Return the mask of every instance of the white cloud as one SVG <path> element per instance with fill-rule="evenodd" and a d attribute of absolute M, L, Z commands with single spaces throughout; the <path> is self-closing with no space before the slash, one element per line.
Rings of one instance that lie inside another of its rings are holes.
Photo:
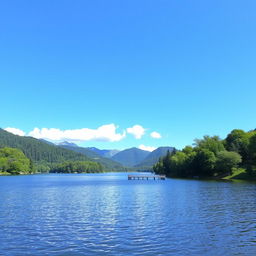
<path fill-rule="evenodd" d="M 128 128 L 124 131 L 120 133 L 117 132 L 118 126 L 114 124 L 108 124 L 100 126 L 96 129 L 85 128 L 68 130 L 63 130 L 56 128 L 35 128 L 27 134 L 23 131 L 17 128 L 7 127 L 5 130 L 16 135 L 23 136 L 30 136 L 39 139 L 43 139 L 53 141 L 75 141 L 79 142 L 88 141 L 98 141 L 115 142 L 120 141 L 125 138 L 127 133 L 133 135 L 137 139 L 141 139 L 145 135 L 146 129 L 140 125 L 135 125 L 132 127 Z M 159 139 L 163 136 L 155 131 L 150 134 L 151 138 Z M 148 147 L 141 145 L 140 147 L 146 150 L 151 151 L 155 149 L 154 147 Z"/>
<path fill-rule="evenodd" d="M 144 128 L 140 125 L 134 125 L 133 127 L 129 128 L 126 129 L 127 133 L 131 134 L 137 139 L 141 139 L 142 137 L 145 133 L 146 129 Z"/>
<path fill-rule="evenodd" d="M 125 130 L 122 134 L 116 132 L 118 126 L 117 126 L 113 124 L 108 124 L 106 125 L 100 126 L 99 128 L 95 129 L 84 128 L 80 129 L 68 130 L 62 130 L 54 128 L 41 128 L 43 129 L 36 128 L 27 135 L 34 137 L 38 139 L 43 139 L 55 141 L 65 141 L 63 140 L 70 141 L 99 141 L 114 142 L 119 141 L 125 138 L 126 134 Z"/>
<path fill-rule="evenodd" d="M 12 134 L 21 136 L 25 136 L 25 132 L 19 129 L 15 128 L 8 127 L 3 130 L 6 130 L 8 132 L 12 133 Z"/>
<path fill-rule="evenodd" d="M 139 149 L 152 152 L 153 151 L 157 148 L 156 147 L 146 146 L 142 144 L 139 146 Z"/>
<path fill-rule="evenodd" d="M 155 132 L 153 132 L 149 135 L 153 138 L 158 139 L 162 138 L 161 134 L 157 132 L 153 131 Z"/>

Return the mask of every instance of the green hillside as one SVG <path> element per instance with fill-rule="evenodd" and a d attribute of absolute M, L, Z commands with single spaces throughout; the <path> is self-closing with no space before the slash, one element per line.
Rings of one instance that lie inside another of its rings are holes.
<path fill-rule="evenodd" d="M 18 148 L 22 150 L 27 157 L 36 162 L 45 161 L 51 163 L 61 162 L 67 160 L 88 160 L 88 157 L 85 156 L 66 149 L 60 148 L 54 145 L 49 144 L 31 137 L 25 137 L 14 135 L 0 128 L 0 147 L 7 147 Z"/>

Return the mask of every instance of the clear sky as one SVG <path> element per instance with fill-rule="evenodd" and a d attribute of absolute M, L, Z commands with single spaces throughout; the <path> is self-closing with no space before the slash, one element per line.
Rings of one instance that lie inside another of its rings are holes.
<path fill-rule="evenodd" d="M 256 14 L 256 0 L 126 0 L 46 0 L 42 1 L 26 0 L 2 0 L 0 4 L 0 85 L 1 93 L 0 108 L 1 120 L 0 127 L 5 128 L 9 127 L 20 129 L 27 135 L 42 137 L 80 141 L 80 145 L 122 149 L 141 145 L 153 147 L 168 145 L 180 148 L 205 135 L 220 135 L 223 139 L 234 127 L 248 130 L 256 128 Z"/>

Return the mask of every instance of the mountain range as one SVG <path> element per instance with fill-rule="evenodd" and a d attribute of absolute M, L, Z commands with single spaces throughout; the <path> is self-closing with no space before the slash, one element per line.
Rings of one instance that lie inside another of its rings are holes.
<path fill-rule="evenodd" d="M 95 152 L 103 157 L 110 158 L 111 158 L 115 155 L 121 151 L 119 150 L 111 150 L 103 149 L 103 150 L 93 147 L 89 147 L 88 149 L 94 152 Z"/>
<path fill-rule="evenodd" d="M 173 147 L 160 147 L 155 150 L 151 152 L 140 149 L 135 147 L 127 149 L 121 151 L 115 150 L 105 150 L 107 149 L 102 150 L 94 147 L 90 147 L 84 148 L 85 147 L 80 147 L 73 143 L 60 143 L 59 146 L 63 148 L 71 150 L 85 155 L 90 158 L 95 160 L 106 166 L 112 165 L 115 163 L 115 167 L 118 168 L 118 164 L 125 167 L 130 168 L 137 170 L 151 170 L 154 164 L 158 161 L 160 157 L 166 156 L 168 150 L 171 152 L 176 149 Z"/>
<path fill-rule="evenodd" d="M 142 150 L 138 148 L 134 147 L 132 148 L 123 150 L 112 157 L 112 159 L 120 163 L 125 166 L 129 167 L 133 167 L 138 164 L 146 158 L 150 153 L 149 151 Z"/>
<path fill-rule="evenodd" d="M 59 147 L 79 153 L 86 156 L 87 157 L 92 160 L 101 163 L 108 171 L 123 170 L 124 168 L 124 166 L 120 163 L 117 162 L 110 158 L 103 157 L 103 156 L 97 153 L 89 148 L 80 147 L 73 143 L 71 144 L 73 145 L 67 145 L 65 142 L 65 146 L 62 142 L 61 144 L 58 144 Z"/>
<path fill-rule="evenodd" d="M 153 165 L 157 162 L 159 158 L 165 156 L 168 150 L 171 152 L 175 149 L 172 147 L 161 147 L 151 152 L 135 148 L 126 149 L 121 151 L 117 150 L 107 149 L 102 150 L 94 147 L 80 147 L 74 143 L 65 141 L 57 144 L 57 145 L 49 141 L 36 139 L 31 137 L 14 135 L 0 128 L 0 148 L 7 147 L 17 148 L 23 151 L 25 155 L 33 161 L 37 165 L 40 170 L 45 171 L 49 170 L 53 164 L 68 161 L 92 161 L 100 163 L 106 171 L 142 170 L 152 170 Z"/>

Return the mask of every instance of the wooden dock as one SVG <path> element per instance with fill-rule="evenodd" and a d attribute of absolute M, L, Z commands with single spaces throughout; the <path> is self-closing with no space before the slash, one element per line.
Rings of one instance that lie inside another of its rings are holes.
<path fill-rule="evenodd" d="M 166 176 L 164 175 L 128 175 L 128 180 L 151 180 L 149 179 L 158 180 L 165 180 L 166 178 Z"/>

